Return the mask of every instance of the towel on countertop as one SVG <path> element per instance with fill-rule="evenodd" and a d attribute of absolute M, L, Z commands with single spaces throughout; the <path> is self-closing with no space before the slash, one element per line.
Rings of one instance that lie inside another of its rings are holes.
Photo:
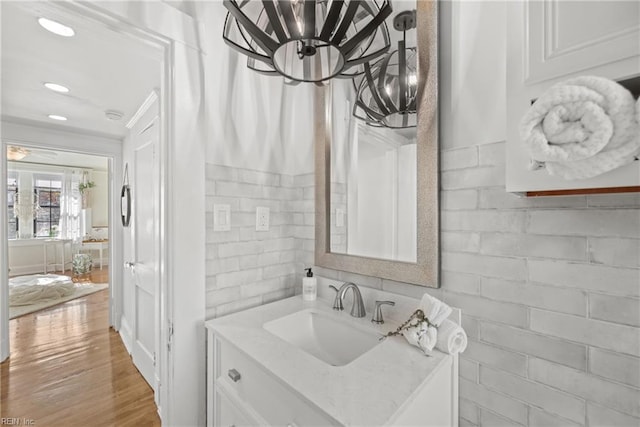
<path fill-rule="evenodd" d="M 523 117 L 520 126 L 520 133 L 534 166 L 544 166 L 551 175 L 555 175 L 568 179 L 584 179 L 593 177 L 625 165 L 633 161 L 640 151 L 640 126 L 636 116 L 635 100 L 629 91 L 617 83 L 605 78 L 593 76 L 580 76 L 559 83 L 553 86 L 539 97 Z"/>
<path fill-rule="evenodd" d="M 467 336 L 463 329 L 458 325 L 447 319 L 452 311 L 451 307 L 440 300 L 432 297 L 425 293 L 418 308 L 422 310 L 429 322 L 425 321 L 414 327 L 408 329 L 402 334 L 410 344 L 419 348 L 427 355 L 431 354 L 434 347 L 443 352 L 450 354 L 456 354 L 465 350 L 467 345 Z"/>

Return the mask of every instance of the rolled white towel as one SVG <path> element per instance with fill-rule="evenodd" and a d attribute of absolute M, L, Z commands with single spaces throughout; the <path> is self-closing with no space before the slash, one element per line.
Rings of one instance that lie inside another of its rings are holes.
<path fill-rule="evenodd" d="M 450 354 L 457 354 L 465 351 L 468 341 L 466 333 L 462 327 L 450 320 L 447 319 L 442 322 L 438 329 L 437 340 L 435 347 L 442 352 Z"/>
<path fill-rule="evenodd" d="M 635 101 L 629 91 L 617 83 L 605 78 L 594 76 L 581 76 L 556 84 L 538 98 L 523 118 L 520 125 L 520 132 L 525 147 L 535 164 L 542 162 L 550 174 L 560 176 L 566 179 L 584 179 L 599 175 L 629 163 L 633 160 L 640 150 L 639 122 L 635 119 Z"/>
<path fill-rule="evenodd" d="M 447 319 L 453 310 L 443 301 L 424 293 L 418 308 L 422 310 L 428 320 L 404 331 L 403 335 L 410 344 L 419 348 L 427 355 L 431 355 L 434 347 L 445 353 L 452 354 L 456 354 L 465 350 L 467 345 L 467 336 L 463 329 L 455 323 Z"/>

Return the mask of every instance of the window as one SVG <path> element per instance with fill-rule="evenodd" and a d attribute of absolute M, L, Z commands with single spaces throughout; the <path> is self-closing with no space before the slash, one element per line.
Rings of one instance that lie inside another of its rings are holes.
<path fill-rule="evenodd" d="M 60 200 L 62 185 L 62 176 L 58 175 L 52 175 L 34 174 L 34 188 L 40 208 L 34 220 L 34 229 L 36 237 L 41 237 L 56 236 L 60 219 Z"/>
<path fill-rule="evenodd" d="M 16 239 L 18 236 L 18 219 L 14 215 L 14 206 L 17 190 L 18 192 L 18 177 L 16 172 L 10 171 L 8 172 L 7 189 L 7 200 L 8 210 L 7 214 L 8 220 L 8 239 Z"/>

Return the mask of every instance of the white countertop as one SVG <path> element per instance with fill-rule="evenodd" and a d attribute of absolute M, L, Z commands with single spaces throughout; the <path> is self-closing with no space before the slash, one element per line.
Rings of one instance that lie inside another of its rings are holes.
<path fill-rule="evenodd" d="M 332 311 L 332 302 L 320 298 L 313 302 L 304 302 L 300 295 L 286 299 L 209 321 L 204 324 L 220 338 L 232 344 L 251 357 L 268 372 L 295 391 L 301 396 L 343 425 L 380 425 L 392 421 L 395 414 L 414 397 L 435 371 L 451 357 L 436 350 L 431 357 L 427 357 L 418 349 L 409 345 L 402 336 L 387 338 L 368 352 L 345 366 L 331 366 L 277 337 L 263 328 L 264 323 L 304 309 L 312 308 L 334 314 L 347 322 L 353 322 L 363 327 L 371 328 L 383 334 L 396 329 L 400 322 L 395 319 L 385 317 L 386 323 L 380 326 L 370 323 L 370 309 L 365 318 L 354 318 L 349 315 L 350 304 L 345 304 L 345 312 Z M 397 314 L 403 322 L 411 315 L 412 311 Z"/>

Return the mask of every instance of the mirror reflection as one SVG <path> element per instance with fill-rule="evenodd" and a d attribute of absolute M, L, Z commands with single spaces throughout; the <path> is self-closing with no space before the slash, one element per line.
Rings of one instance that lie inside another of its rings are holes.
<path fill-rule="evenodd" d="M 387 21 L 392 42 L 389 54 L 370 66 L 369 74 L 355 80 L 333 80 L 331 87 L 331 112 L 330 207 L 330 251 L 334 253 L 415 263 L 417 259 L 417 141 L 416 122 L 417 66 L 415 16 L 416 1 L 394 1 L 394 12 Z"/>

